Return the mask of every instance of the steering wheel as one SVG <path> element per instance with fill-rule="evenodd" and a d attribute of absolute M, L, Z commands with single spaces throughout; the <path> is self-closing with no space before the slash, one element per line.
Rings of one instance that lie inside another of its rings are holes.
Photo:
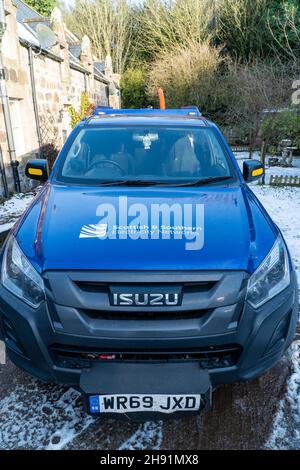
<path fill-rule="evenodd" d="M 125 175 L 125 171 L 124 170 L 121 166 L 121 165 L 114 161 L 109 160 L 107 159 L 103 159 L 105 160 L 100 160 L 96 161 L 89 166 L 88 171 L 92 170 L 95 167 L 105 164 L 109 164 L 112 166 L 116 167 L 120 170 L 122 175 Z"/>

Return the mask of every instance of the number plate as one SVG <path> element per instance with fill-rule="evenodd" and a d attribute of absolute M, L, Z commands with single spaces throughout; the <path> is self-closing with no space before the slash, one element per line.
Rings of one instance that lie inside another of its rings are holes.
<path fill-rule="evenodd" d="M 121 395 L 97 395 L 89 396 L 90 413 L 119 413 L 140 412 L 149 412 L 172 413 L 180 411 L 199 411 L 201 402 L 201 395 L 162 395 L 158 394 L 150 395 L 142 395 L 125 394 Z"/>

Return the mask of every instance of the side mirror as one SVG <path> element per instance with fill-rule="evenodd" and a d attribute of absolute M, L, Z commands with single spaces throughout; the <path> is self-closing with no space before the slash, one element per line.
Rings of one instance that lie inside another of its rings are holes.
<path fill-rule="evenodd" d="M 25 175 L 30 178 L 36 180 L 43 181 L 47 181 L 47 180 L 49 176 L 49 172 L 48 161 L 45 159 L 32 159 L 27 162 L 25 170 Z"/>
<path fill-rule="evenodd" d="M 261 162 L 257 160 L 247 160 L 243 162 L 243 176 L 245 181 L 247 182 L 251 182 L 256 180 L 262 177 L 264 173 L 264 168 Z"/>

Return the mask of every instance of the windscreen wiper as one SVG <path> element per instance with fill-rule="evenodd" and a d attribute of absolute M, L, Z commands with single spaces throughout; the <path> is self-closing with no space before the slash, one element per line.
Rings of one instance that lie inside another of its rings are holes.
<path fill-rule="evenodd" d="M 149 186 L 156 185 L 160 184 L 160 183 L 156 181 L 140 180 L 110 180 L 108 181 L 100 182 L 99 185 L 102 186 L 119 186 L 123 185 L 128 186 Z"/>
<path fill-rule="evenodd" d="M 111 180 L 100 182 L 99 183 L 100 186 L 122 186 L 120 185 L 129 186 L 174 186 L 178 187 L 178 186 L 182 187 L 189 186 L 198 186 L 205 185 L 210 183 L 224 181 L 232 178 L 232 176 L 221 176 L 215 177 L 204 178 L 192 181 L 184 182 L 186 183 L 171 182 L 153 181 L 137 179 L 138 180 Z"/>
<path fill-rule="evenodd" d="M 216 177 L 212 177 L 204 178 L 193 181 L 189 181 L 185 183 L 174 184 L 174 185 L 179 186 L 199 186 L 206 185 L 211 183 L 224 181 L 230 179 L 232 179 L 232 176 L 220 176 Z"/>

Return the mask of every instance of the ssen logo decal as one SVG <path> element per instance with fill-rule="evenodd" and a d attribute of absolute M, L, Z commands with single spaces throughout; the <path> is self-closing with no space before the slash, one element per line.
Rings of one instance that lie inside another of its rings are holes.
<path fill-rule="evenodd" d="M 166 203 L 158 204 L 151 204 L 149 209 L 149 207 L 141 203 L 128 204 L 128 198 L 125 196 L 120 196 L 117 209 L 113 204 L 104 203 L 99 205 L 96 210 L 96 216 L 100 218 L 98 223 L 83 225 L 80 231 L 79 238 L 98 238 L 99 240 L 112 239 L 130 239 L 134 240 L 143 239 L 157 239 L 168 240 L 172 239 L 186 239 L 185 250 L 199 250 L 203 248 L 204 242 L 204 204 L 185 204 L 175 203 L 170 205 Z"/>
<path fill-rule="evenodd" d="M 107 234 L 107 224 L 100 224 L 98 225 L 92 224 L 88 225 L 84 225 L 81 230 L 80 234 L 80 238 L 105 238 Z"/>

